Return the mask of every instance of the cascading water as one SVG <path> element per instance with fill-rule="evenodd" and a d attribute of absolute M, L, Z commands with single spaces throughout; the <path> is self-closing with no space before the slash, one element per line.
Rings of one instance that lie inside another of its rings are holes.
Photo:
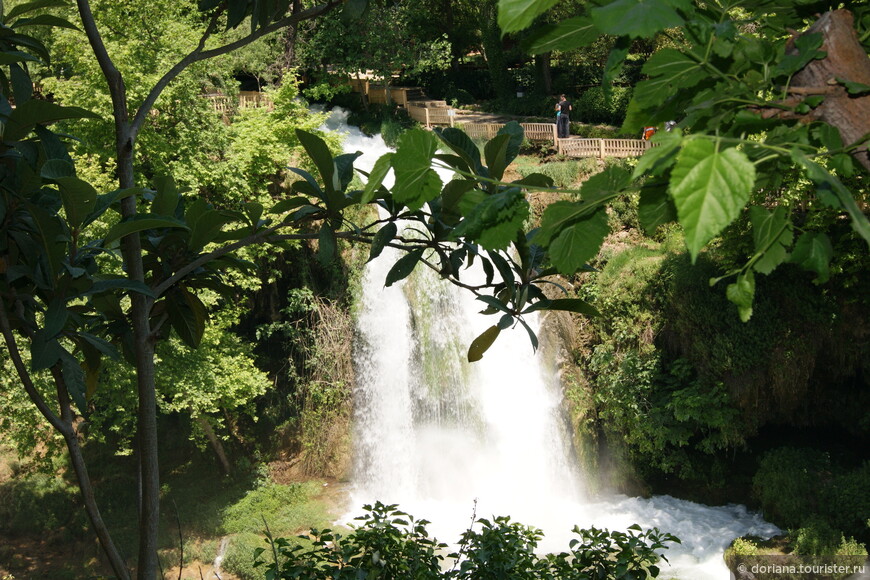
<path fill-rule="evenodd" d="M 465 363 L 465 350 L 473 338 L 494 322 L 478 313 L 481 303 L 421 268 L 405 281 L 384 288 L 385 275 L 399 256 L 387 249 L 364 272 L 358 315 L 355 360 L 357 378 L 355 427 L 356 465 L 351 518 L 359 514 L 361 505 L 373 502 L 398 503 L 403 510 L 431 521 L 430 531 L 442 541 L 456 541 L 469 524 L 476 504 L 477 516 L 510 515 L 513 520 L 541 528 L 546 533 L 542 550 L 566 550 L 573 526 L 624 529 L 635 523 L 673 533 L 683 541 L 666 552 L 672 567 L 663 571 L 662 578 L 678 577 L 688 580 L 721 580 L 730 577 L 721 555 L 733 538 L 747 533 L 768 537 L 780 531 L 741 506 L 711 507 L 663 496 L 646 499 L 617 495 L 588 497 L 572 457 L 569 434 L 562 416 L 561 394 L 555 370 L 544 366 L 521 329 L 504 332 L 479 363 Z M 345 150 L 365 152 L 355 165 L 368 169 L 388 149 L 379 138 L 369 138 L 346 126 L 342 112 L 334 113 L 326 128 L 346 132 Z"/>

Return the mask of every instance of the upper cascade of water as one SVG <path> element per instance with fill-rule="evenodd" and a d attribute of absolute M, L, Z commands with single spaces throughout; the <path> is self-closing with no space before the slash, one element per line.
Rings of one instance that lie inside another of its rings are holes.
<path fill-rule="evenodd" d="M 720 580 L 730 577 L 721 555 L 733 538 L 749 533 L 768 538 L 780 530 L 740 506 L 710 507 L 666 496 L 645 499 L 614 495 L 587 496 L 573 454 L 556 369 L 547 367 L 533 350 L 523 329 L 504 332 L 479 363 L 467 364 L 464 354 L 471 340 L 494 322 L 480 313 L 481 303 L 424 268 L 389 288 L 384 287 L 385 276 L 399 256 L 389 248 L 366 267 L 358 311 L 355 362 L 357 373 L 354 428 L 355 465 L 352 519 L 365 502 L 398 503 L 404 511 L 431 521 L 430 531 L 442 541 L 456 541 L 468 525 L 474 509 L 479 517 L 503 515 L 545 531 L 544 551 L 565 551 L 574 525 L 623 530 L 636 523 L 645 528 L 655 527 L 678 536 L 683 542 L 666 552 L 672 566 L 662 574 L 692 580 Z M 346 125 L 346 112 L 335 111 L 325 127 L 346 133 L 345 152 L 363 151 L 355 166 L 368 170 L 379 156 L 390 151 L 379 137 L 369 137 Z M 537 318 L 527 320 L 536 329 Z"/>

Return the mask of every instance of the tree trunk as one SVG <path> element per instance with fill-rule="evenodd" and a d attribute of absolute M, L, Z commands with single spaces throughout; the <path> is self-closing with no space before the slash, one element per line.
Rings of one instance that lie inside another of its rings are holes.
<path fill-rule="evenodd" d="M 204 417 L 200 416 L 196 416 L 195 420 L 203 431 L 218 459 L 225 475 L 230 475 L 232 470 L 223 446 L 220 440 L 217 436 L 208 420 Z"/>
<path fill-rule="evenodd" d="M 870 59 L 857 36 L 852 13 L 846 10 L 838 10 L 824 13 L 804 34 L 819 33 L 824 37 L 821 49 L 828 54 L 825 58 L 812 61 L 793 76 L 790 91 L 800 94 L 825 94 L 825 101 L 813 111 L 813 117 L 828 123 L 839 130 L 844 145 L 853 145 L 870 134 L 870 95 L 850 96 L 845 88 L 839 84 L 840 80 L 870 85 Z M 870 160 L 866 145 L 862 145 L 853 155 L 866 169 L 870 170 Z M 791 42 L 787 51 L 793 54 L 797 52 Z"/>
<path fill-rule="evenodd" d="M 550 65 L 552 52 L 546 52 L 546 53 L 535 55 L 535 62 L 538 73 L 538 79 L 543 90 L 543 94 L 548 95 L 552 94 L 552 80 L 551 67 Z"/>
<path fill-rule="evenodd" d="M 494 0 L 485 0 L 480 7 L 481 18 L 483 51 L 494 90 L 497 98 L 508 99 L 514 96 L 514 86 L 508 70 L 500 28 L 497 22 L 497 7 Z"/>

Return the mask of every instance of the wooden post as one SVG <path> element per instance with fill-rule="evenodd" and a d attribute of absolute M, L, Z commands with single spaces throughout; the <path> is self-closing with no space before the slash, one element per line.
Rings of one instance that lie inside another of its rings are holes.
<path fill-rule="evenodd" d="M 599 159 L 604 159 L 605 155 L 605 150 L 604 139 L 599 139 Z"/>
<path fill-rule="evenodd" d="M 429 119 L 429 110 L 427 106 L 424 110 L 425 114 L 426 126 L 427 129 L 431 129 L 431 127 Z"/>
<path fill-rule="evenodd" d="M 561 149 L 559 145 L 558 138 L 557 125 L 553 123 L 552 127 L 553 131 L 553 135 L 554 147 L 558 150 L 556 151 L 561 152 Z"/>

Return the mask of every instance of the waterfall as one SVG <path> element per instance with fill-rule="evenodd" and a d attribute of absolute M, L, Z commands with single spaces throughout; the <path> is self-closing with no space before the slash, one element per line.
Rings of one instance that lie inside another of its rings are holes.
<path fill-rule="evenodd" d="M 504 331 L 479 363 L 465 363 L 465 352 L 472 339 L 494 322 L 493 317 L 479 314 L 483 304 L 422 268 L 405 280 L 385 289 L 383 280 L 399 256 L 388 248 L 366 267 L 358 309 L 355 360 L 357 375 L 354 428 L 355 454 L 353 506 L 348 520 L 359 514 L 362 504 L 371 502 L 398 503 L 402 510 L 431 521 L 430 532 L 440 540 L 453 543 L 468 526 L 476 506 L 477 517 L 508 515 L 514 520 L 541 528 L 545 532 L 544 551 L 566 551 L 573 525 L 623 530 L 636 522 L 646 529 L 654 526 L 678 536 L 683 543 L 666 551 L 672 567 L 663 569 L 662 578 L 678 577 L 687 580 L 722 580 L 730 577 L 721 555 L 733 538 L 749 533 L 768 538 L 780 530 L 740 506 L 712 507 L 664 496 L 647 499 L 613 495 L 587 496 L 571 450 L 556 372 L 536 356 L 522 327 Z M 346 132 L 345 150 L 365 152 L 357 166 L 367 168 L 387 149 L 379 138 L 369 138 L 346 126 L 341 112 L 334 113 L 326 128 Z M 534 329 L 539 322 L 533 318 L 528 321 Z"/>

